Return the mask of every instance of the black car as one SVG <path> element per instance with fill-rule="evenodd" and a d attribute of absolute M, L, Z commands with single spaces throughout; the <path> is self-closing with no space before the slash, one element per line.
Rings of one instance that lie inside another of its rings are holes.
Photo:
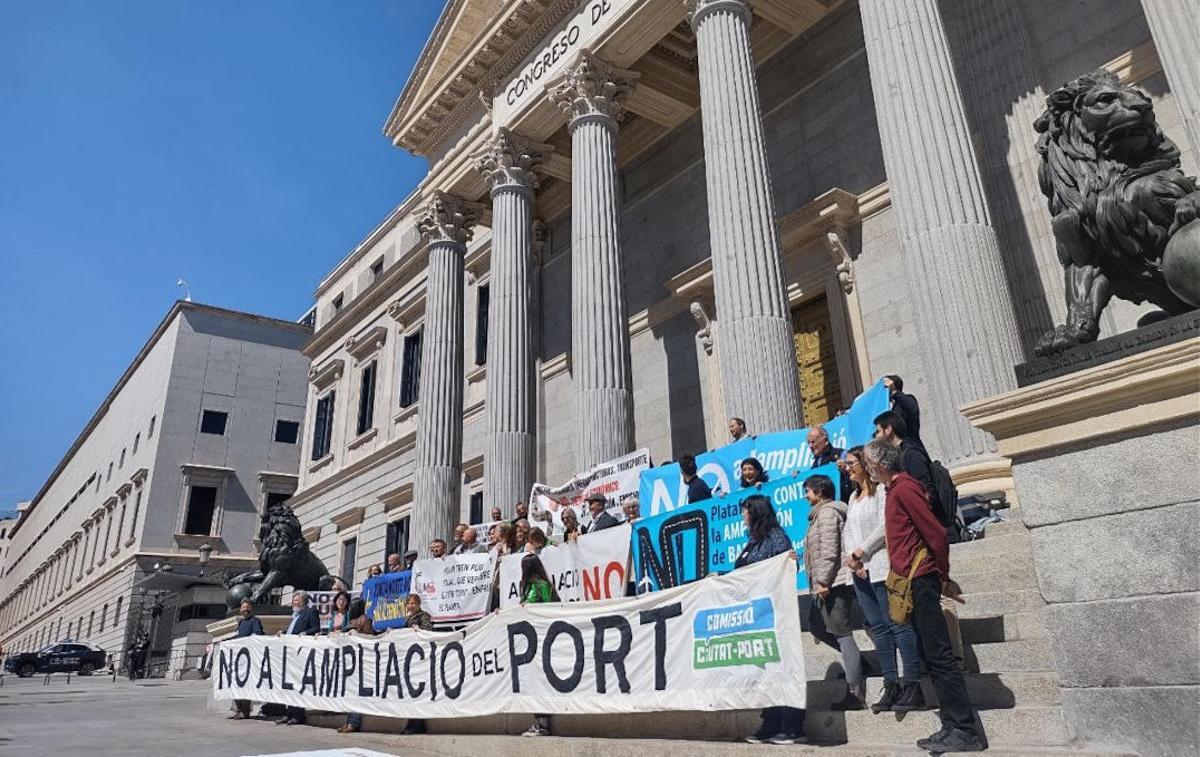
<path fill-rule="evenodd" d="M 36 652 L 26 652 L 9 655 L 4 664 L 5 670 L 24 678 L 30 677 L 37 673 L 75 672 L 81 675 L 89 675 L 96 670 L 103 669 L 107 664 L 107 653 L 100 648 L 85 644 L 70 642 L 61 642 L 48 645 Z"/>

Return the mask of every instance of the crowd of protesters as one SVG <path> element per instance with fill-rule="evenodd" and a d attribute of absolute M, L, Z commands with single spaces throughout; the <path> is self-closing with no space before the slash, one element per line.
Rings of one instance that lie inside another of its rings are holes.
<path fill-rule="evenodd" d="M 916 744 L 933 752 L 983 750 L 965 685 L 956 624 L 946 610 L 958 597 L 958 586 L 950 579 L 949 538 L 944 513 L 939 513 L 936 468 L 920 438 L 920 410 L 916 399 L 903 392 L 903 379 L 890 375 L 884 379 L 893 408 L 874 419 L 875 439 L 845 451 L 834 446 L 824 428 L 813 428 L 806 438 L 815 466 L 835 464 L 837 476 L 811 475 L 802 483 L 810 508 L 802 554 L 810 592 L 800 599 L 802 620 L 814 639 L 839 651 L 846 687 L 843 698 L 831 704 L 830 709 L 902 713 L 927 708 L 919 677 L 923 663 L 939 700 L 942 729 Z M 439 538 L 429 544 L 430 557 L 491 552 L 498 557 L 519 554 L 521 558 L 520 598 L 523 604 L 558 602 L 558 593 L 539 556 L 552 539 L 561 544 L 618 525 L 605 495 L 593 494 L 585 498 L 586 523 L 569 507 L 560 508 L 561 528 L 553 538 L 536 520 L 549 520 L 549 513 L 531 514 L 525 502 L 515 505 L 515 517 L 505 520 L 499 507 L 492 507 L 485 545 L 475 527 L 462 522 L 453 529 L 452 545 Z M 739 502 L 749 541 L 734 563 L 736 570 L 786 552 L 796 559 L 793 543 L 782 528 L 769 498 L 756 492 L 770 478 L 758 459 L 742 459 L 734 489 L 748 494 Z M 330 621 L 322 627 L 305 591 L 293 594 L 293 617 L 282 634 L 346 633 L 377 634 L 361 602 L 342 590 L 333 597 Z M 778 744 L 804 743 L 805 710 L 784 706 L 764 708 L 760 726 L 747 742 Z M 867 670 L 853 634 L 857 606 L 876 649 L 882 688 L 876 700 L 868 703 Z M 689 504 L 720 496 L 698 474 L 695 457 L 684 454 L 678 461 Z M 405 626 L 429 630 L 433 624 L 418 595 L 409 594 L 405 607 Z M 387 555 L 384 565 L 371 566 L 368 577 L 411 568 L 417 552 Z M 264 633 L 250 603 L 244 602 L 237 637 Z M 538 713 L 524 736 L 548 736 L 551 732 L 551 716 Z M 276 720 L 281 724 L 304 723 L 304 709 L 289 707 Z M 731 417 L 728 427 L 733 442 L 748 436 L 745 420 Z M 633 496 L 623 503 L 624 520 L 632 522 L 640 518 L 640 504 Z M 362 728 L 362 716 L 351 712 L 338 733 L 354 733 Z M 251 703 L 237 699 L 231 718 L 248 718 Z M 425 733 L 425 720 L 409 720 L 404 733 Z M 492 588 L 492 609 L 498 608 L 499 574 L 496 570 Z"/>

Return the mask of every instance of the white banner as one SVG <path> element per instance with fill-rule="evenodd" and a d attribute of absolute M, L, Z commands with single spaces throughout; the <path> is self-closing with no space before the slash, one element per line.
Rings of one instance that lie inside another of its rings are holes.
<path fill-rule="evenodd" d="M 531 604 L 499 611 L 459 632 L 427 632 L 403 628 L 375 638 L 342 633 L 329 636 L 252 636 L 220 643 L 212 677 L 215 699 L 244 699 L 324 710 L 408 718 L 470 717 L 501 713 L 594 714 L 679 710 L 751 709 L 777 705 L 805 707 L 806 681 L 794 584 L 795 562 L 785 554 L 730 573 L 639 597 L 568 604 Z"/>
<path fill-rule="evenodd" d="M 622 505 L 626 498 L 638 494 L 640 473 L 650 467 L 649 449 L 640 449 L 621 457 L 595 466 L 587 472 L 580 474 L 561 486 L 553 487 L 543 484 L 534 484 L 529 501 L 531 522 L 552 520 L 555 531 L 562 531 L 561 511 L 566 507 L 574 508 L 580 525 L 591 521 L 584 499 L 591 494 L 601 494 L 608 500 L 607 511 L 620 521 L 625 521 Z"/>
<path fill-rule="evenodd" d="M 494 556 L 490 553 L 471 553 L 416 560 L 413 566 L 412 591 L 421 597 L 423 610 L 429 613 L 434 623 L 448 623 L 463 622 L 479 618 L 487 614 L 493 575 Z"/>
<path fill-rule="evenodd" d="M 631 533 L 631 525 L 623 525 L 580 536 L 576 541 L 557 546 L 546 546 L 539 556 L 558 593 L 560 600 L 564 602 L 590 601 L 621 597 L 625 593 Z M 505 556 L 500 563 L 500 607 L 520 605 L 521 563 L 524 553 Z"/>

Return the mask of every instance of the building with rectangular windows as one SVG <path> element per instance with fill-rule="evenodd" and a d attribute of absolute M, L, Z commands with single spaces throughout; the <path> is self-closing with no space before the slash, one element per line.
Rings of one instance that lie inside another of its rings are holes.
<path fill-rule="evenodd" d="M 162 565 L 181 576 L 198 574 L 199 546 L 212 547 L 208 572 L 252 570 L 257 564 L 259 515 L 266 504 L 294 493 L 299 456 L 298 431 L 304 421 L 307 361 L 300 350 L 312 332 L 304 325 L 180 300 L 170 310 L 38 492 L 8 529 L 0 588 L 0 642 L 6 650 L 29 650 L 66 638 L 95 644 L 114 654 L 127 648 L 137 628 L 153 634 L 151 657 L 161 662 L 172 646 L 176 616 L 189 630 L 224 614 L 224 605 L 210 592 L 185 592 L 184 597 L 208 597 L 203 604 L 166 602 L 167 612 L 155 616 L 154 606 L 164 607 L 164 595 L 135 586 Z"/>

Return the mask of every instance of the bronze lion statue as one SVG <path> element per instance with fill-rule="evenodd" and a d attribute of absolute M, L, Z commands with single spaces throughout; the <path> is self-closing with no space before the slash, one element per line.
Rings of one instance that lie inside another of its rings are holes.
<path fill-rule="evenodd" d="M 240 574 L 225 582 L 228 588 L 227 603 L 232 610 L 245 598 L 257 604 L 264 602 L 273 590 L 288 586 L 308 590 L 329 590 L 337 578 L 328 572 L 322 561 L 312 553 L 302 534 L 298 520 L 290 506 L 285 503 L 276 503 L 267 508 L 261 518 L 259 536 L 262 545 L 259 556 L 259 570 Z"/>
<path fill-rule="evenodd" d="M 1196 261 L 1200 258 L 1200 226 L 1193 225 L 1170 253 L 1175 260 L 1188 259 L 1183 265 L 1172 263 L 1164 274 L 1164 254 L 1175 233 L 1197 219 L 1200 203 L 1196 180 L 1180 171 L 1179 150 L 1158 126 L 1149 97 L 1102 69 L 1070 81 L 1047 97 L 1047 108 L 1034 124 L 1041 161 L 1038 180 L 1048 202 L 1059 259 L 1065 269 L 1067 322 L 1044 335 L 1035 351 L 1040 357 L 1097 339 L 1100 315 L 1113 296 L 1137 303 L 1149 301 L 1170 316 L 1199 307 Z"/>

